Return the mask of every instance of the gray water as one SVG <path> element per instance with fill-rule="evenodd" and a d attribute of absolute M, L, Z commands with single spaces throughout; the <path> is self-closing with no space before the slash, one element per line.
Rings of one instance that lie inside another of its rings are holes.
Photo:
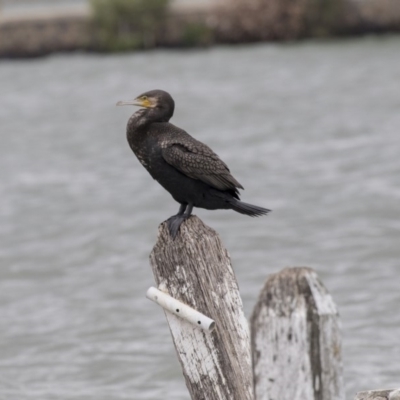
<path fill-rule="evenodd" d="M 274 210 L 268 217 L 253 219 L 228 211 L 195 210 L 196 214 L 218 231 L 230 253 L 248 316 L 266 277 L 286 266 L 310 266 L 316 270 L 336 301 L 342 317 L 344 367 L 347 398 L 351 399 L 357 390 L 400 387 L 400 37 L 387 37 L 345 41 L 238 47 L 193 51 L 160 51 L 123 55 L 60 55 L 28 61 L 1 61 L 0 66 L 0 192 L 1 200 L 0 219 L 0 400 L 36 400 L 189 399 L 163 312 L 144 297 L 148 287 L 154 284 L 147 257 L 155 243 L 158 224 L 177 211 L 179 206 L 147 173 L 132 154 L 125 140 L 125 125 L 132 109 L 115 107 L 115 103 L 156 87 L 170 91 L 177 103 L 173 122 L 212 147 L 230 167 L 235 177 L 246 187 L 242 199 Z"/>

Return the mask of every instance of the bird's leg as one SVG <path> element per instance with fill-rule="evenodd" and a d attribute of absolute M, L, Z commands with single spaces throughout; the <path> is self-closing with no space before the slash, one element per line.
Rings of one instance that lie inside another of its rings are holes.
<path fill-rule="evenodd" d="M 187 204 L 181 204 L 179 210 L 177 214 L 170 217 L 167 221 L 167 225 L 170 233 L 174 240 L 179 230 L 179 228 L 181 224 L 185 219 L 184 213 L 187 207 Z"/>
<path fill-rule="evenodd" d="M 180 216 L 183 215 L 187 207 L 187 204 L 181 204 L 178 212 L 176 215 L 176 216 Z"/>
<path fill-rule="evenodd" d="M 190 202 L 187 206 L 187 208 L 185 214 L 184 213 L 185 218 L 189 218 L 192 213 L 193 208 L 193 204 L 191 203 Z"/>
<path fill-rule="evenodd" d="M 170 234 L 174 240 L 179 230 L 180 226 L 185 219 L 189 218 L 192 212 L 193 208 L 193 204 L 189 203 L 190 204 L 181 204 L 180 208 L 177 214 L 171 217 L 167 220 L 167 224 Z"/>

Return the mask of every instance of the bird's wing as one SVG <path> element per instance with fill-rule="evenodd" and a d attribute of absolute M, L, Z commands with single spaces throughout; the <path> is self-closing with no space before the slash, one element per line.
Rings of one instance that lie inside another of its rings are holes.
<path fill-rule="evenodd" d="M 240 188 L 243 189 L 242 185 L 231 175 L 228 167 L 208 146 L 194 139 L 188 135 L 188 137 L 184 137 L 185 140 L 172 141 L 162 147 L 162 154 L 165 160 L 181 172 L 190 177 L 204 182 L 217 189 L 224 190 Z"/>

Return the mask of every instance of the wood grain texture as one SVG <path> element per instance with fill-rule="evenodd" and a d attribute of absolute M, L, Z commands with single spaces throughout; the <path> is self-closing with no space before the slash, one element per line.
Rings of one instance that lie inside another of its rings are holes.
<path fill-rule="evenodd" d="M 261 292 L 251 318 L 251 338 L 255 394 L 256 400 L 344 400 L 344 394 L 342 374 L 341 343 L 338 314 L 336 307 L 330 295 L 311 268 L 287 268 L 279 273 L 270 276 Z"/>
<path fill-rule="evenodd" d="M 167 311 L 166 315 L 177 353 L 192 400 L 253 400 L 253 394 L 249 329 L 244 313 L 238 286 L 227 250 L 223 246 L 217 233 L 195 216 L 191 217 L 183 223 L 176 239 L 172 240 L 165 222 L 160 225 L 158 239 L 150 255 L 150 261 L 158 288 L 216 321 L 216 329 L 212 332 L 207 332 L 197 328 Z"/>

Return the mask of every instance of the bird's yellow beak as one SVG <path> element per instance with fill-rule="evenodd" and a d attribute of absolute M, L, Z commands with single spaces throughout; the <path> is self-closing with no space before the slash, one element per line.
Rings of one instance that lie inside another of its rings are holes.
<path fill-rule="evenodd" d="M 148 108 L 152 108 L 153 106 L 153 105 L 150 100 L 146 98 L 147 99 L 135 98 L 137 99 L 126 101 L 120 101 L 115 105 L 119 106 L 123 106 L 130 105 Z"/>

